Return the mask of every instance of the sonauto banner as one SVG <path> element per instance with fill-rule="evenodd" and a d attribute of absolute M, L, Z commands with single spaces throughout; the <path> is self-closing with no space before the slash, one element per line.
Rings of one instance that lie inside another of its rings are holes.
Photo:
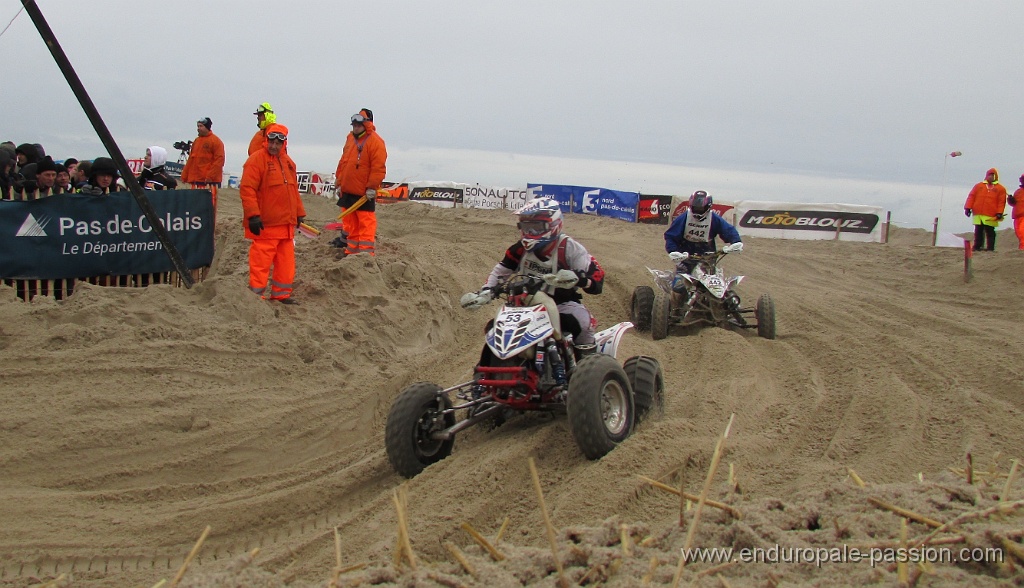
<path fill-rule="evenodd" d="M 464 183 L 433 181 L 408 182 L 409 197 L 410 201 L 425 203 L 444 208 L 450 208 L 462 203 L 464 199 L 464 193 L 468 185 Z"/>
<path fill-rule="evenodd" d="M 468 208 L 499 209 L 507 209 L 515 212 L 522 208 L 527 200 L 527 190 L 503 187 L 484 186 L 476 184 L 465 186 L 463 205 Z"/>
<path fill-rule="evenodd" d="M 174 267 L 148 219 L 129 192 L 118 192 L 106 196 L 58 195 L 27 201 L 0 201 L 0 278 L 41 279 L 59 279 L 109 275 L 127 275 L 172 271 Z M 158 217 L 189 270 L 210 265 L 213 258 L 213 210 L 210 192 L 205 190 L 146 191 L 146 193 Z"/>
<path fill-rule="evenodd" d="M 759 202 L 755 201 L 741 201 L 736 203 L 737 227 L 742 235 L 762 237 L 810 240 L 835 239 L 838 230 L 840 240 L 870 242 L 881 242 L 881 219 L 885 209 L 880 207 L 844 204 Z"/>
<path fill-rule="evenodd" d="M 630 222 L 635 222 L 637 217 L 637 207 L 639 203 L 639 194 L 635 192 L 625 192 L 601 188 L 542 184 L 528 184 L 527 190 L 533 198 L 544 196 L 556 199 L 564 211 L 610 217 Z"/>

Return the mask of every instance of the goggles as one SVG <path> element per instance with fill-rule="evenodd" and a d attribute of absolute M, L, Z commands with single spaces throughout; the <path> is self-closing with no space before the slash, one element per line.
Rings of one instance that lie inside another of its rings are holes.
<path fill-rule="evenodd" d="M 544 236 L 550 229 L 548 221 L 534 220 L 519 221 L 517 225 L 524 236 Z"/>
<path fill-rule="evenodd" d="M 287 140 L 287 135 L 283 133 L 279 132 L 272 132 L 267 135 L 268 140 L 274 140 L 283 142 Z"/>
<path fill-rule="evenodd" d="M 356 114 L 351 117 L 351 123 L 354 124 L 363 124 L 367 119 L 363 115 L 359 114 Z"/>

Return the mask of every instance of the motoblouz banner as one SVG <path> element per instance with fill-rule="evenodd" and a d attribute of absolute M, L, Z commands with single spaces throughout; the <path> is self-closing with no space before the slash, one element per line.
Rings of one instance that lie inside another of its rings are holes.
<path fill-rule="evenodd" d="M 813 203 L 789 203 L 742 201 L 737 203 L 738 228 L 742 234 L 760 237 L 812 240 L 836 239 L 869 242 L 882 242 L 880 217 L 885 211 L 879 207 L 860 205 Z"/>
<path fill-rule="evenodd" d="M 637 209 L 639 202 L 639 194 L 635 192 L 625 192 L 601 188 L 543 184 L 527 184 L 527 191 L 532 198 L 549 197 L 558 201 L 563 212 L 569 212 L 610 217 L 630 222 L 635 222 L 637 217 Z"/>
<path fill-rule="evenodd" d="M 425 203 L 444 208 L 450 208 L 463 203 L 464 193 L 468 185 L 463 183 L 447 182 L 437 182 L 422 181 L 420 182 L 408 182 L 409 201 Z"/>
<path fill-rule="evenodd" d="M 0 201 L 0 278 L 23 279 L 59 279 L 111 275 L 128 275 L 172 271 L 174 267 L 148 219 L 129 192 L 117 192 L 104 196 L 65 194 L 27 201 Z M 210 192 L 205 190 L 146 191 L 146 193 L 158 217 L 189 270 L 211 265 L 214 251 L 213 207 Z"/>

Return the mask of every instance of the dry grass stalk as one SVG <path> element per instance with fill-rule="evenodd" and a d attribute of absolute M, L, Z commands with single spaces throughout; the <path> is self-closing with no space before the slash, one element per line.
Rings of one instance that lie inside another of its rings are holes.
<path fill-rule="evenodd" d="M 504 555 L 484 537 L 471 526 L 468 522 L 464 522 L 461 526 L 478 544 L 488 552 L 494 561 L 501 561 L 505 559 Z"/>
<path fill-rule="evenodd" d="M 966 455 L 967 466 L 965 471 L 966 481 L 968 485 L 973 485 L 973 463 L 972 456 L 969 451 Z"/>
<path fill-rule="evenodd" d="M 211 526 L 207 525 L 197 542 L 187 556 L 177 574 L 170 584 L 170 588 L 176 587 L 183 577 L 186 571 L 188 566 L 192 560 L 197 554 L 202 545 L 206 539 L 211 530 Z"/>
<path fill-rule="evenodd" d="M 624 557 L 632 557 L 633 555 L 632 542 L 628 527 L 625 523 L 621 523 L 619 528 L 620 532 L 620 543 Z"/>
<path fill-rule="evenodd" d="M 700 522 L 701 513 L 718 467 L 723 449 L 734 421 L 735 413 L 730 416 L 728 424 L 716 445 L 712 458 L 708 473 L 691 522 L 690 527 L 687 533 L 679 563 L 673 583 L 673 588 L 678 587 L 686 562 L 685 553 L 691 548 L 694 536 Z"/>
<path fill-rule="evenodd" d="M 739 562 L 732 561 L 717 565 L 697 573 L 697 578 L 718 573 L 739 564 Z"/>
<path fill-rule="evenodd" d="M 900 507 L 888 503 L 874 497 L 869 497 L 867 501 L 878 507 L 887 510 L 907 519 L 910 519 L 921 523 L 933 528 L 941 527 L 943 523 Z"/>
<path fill-rule="evenodd" d="M 1018 460 L 1014 459 L 1004 487 L 1000 497 L 1000 502 L 1005 502 L 1007 499 L 1014 483 L 1020 465 Z"/>
<path fill-rule="evenodd" d="M 709 499 L 704 502 L 708 506 L 722 510 L 728 513 L 736 519 L 742 519 L 742 513 L 730 505 Z M 643 481 L 651 485 L 656 488 L 678 495 L 680 491 L 675 488 L 653 479 L 643 476 L 637 476 Z M 699 501 L 699 496 L 684 492 L 682 497 L 687 500 L 695 501 Z"/>
<path fill-rule="evenodd" d="M 507 528 L 510 522 L 510 517 L 506 516 L 494 540 L 494 544 L 500 543 Z"/>
<path fill-rule="evenodd" d="M 478 578 L 476 569 L 456 545 L 449 541 L 444 542 L 444 546 L 458 563 L 459 563 L 466 572 L 476 579 Z"/>
<path fill-rule="evenodd" d="M 58 577 L 53 580 L 41 585 L 41 588 L 58 588 L 62 582 L 66 579 L 66 573 L 61 573 Z"/>
<path fill-rule="evenodd" d="M 528 462 L 534 486 L 536 490 L 546 529 L 547 537 L 551 548 L 559 578 L 557 583 L 563 588 L 568 586 L 568 582 L 564 574 L 563 566 L 557 550 L 557 543 L 554 529 L 547 511 L 539 476 L 533 457 L 529 457 Z"/>
<path fill-rule="evenodd" d="M 1002 503 L 986 509 L 965 513 L 944 524 L 919 541 L 915 540 L 914 547 L 920 547 L 930 543 L 932 539 L 940 533 L 948 529 L 951 529 L 962 523 L 975 519 L 987 517 L 997 513 L 1002 514 L 1007 514 L 1023 506 L 1024 506 L 1024 500 L 1013 501 L 1015 502 Z"/>
<path fill-rule="evenodd" d="M 848 473 L 855 483 L 861 488 L 866 488 L 866 484 L 855 471 L 851 468 L 846 468 L 848 469 Z"/>
<path fill-rule="evenodd" d="M 720 574 L 715 577 L 720 581 L 721 585 L 722 584 L 723 588 L 731 588 L 731 584 L 723 577 Z"/>
<path fill-rule="evenodd" d="M 453 578 L 447 577 L 433 571 L 427 571 L 427 577 L 442 585 L 451 588 L 470 588 L 466 585 Z"/>
<path fill-rule="evenodd" d="M 152 588 L 161 588 L 167 583 L 167 579 L 161 579 L 160 581 L 155 584 Z"/>
<path fill-rule="evenodd" d="M 400 491 L 403 495 L 405 490 L 404 485 L 399 489 L 393 492 L 393 501 L 396 507 L 399 526 L 399 535 L 401 542 L 402 548 L 409 562 L 410 567 L 415 571 L 417 567 L 416 559 L 412 549 L 408 529 L 405 507 L 405 503 L 404 496 L 400 497 Z"/>
<path fill-rule="evenodd" d="M 851 546 L 862 550 L 879 549 L 895 549 L 901 546 L 899 542 L 891 541 L 881 542 L 871 544 L 866 544 Z M 940 545 L 947 545 L 963 543 L 967 543 L 967 537 L 962 535 L 956 535 L 930 541 L 929 544 L 933 546 Z M 918 540 L 916 539 L 909 543 L 916 544 Z"/>
<path fill-rule="evenodd" d="M 642 585 L 649 585 L 653 578 L 653 576 L 659 564 L 658 558 L 653 555 L 650 559 L 648 572 L 643 576 L 642 581 Z"/>
<path fill-rule="evenodd" d="M 901 588 L 905 588 L 909 586 L 909 577 L 907 565 L 907 562 L 901 558 L 897 563 L 897 572 L 898 584 Z M 907 541 L 907 532 L 908 518 L 901 518 L 900 539 L 900 546 L 904 553 L 906 553 Z"/>
<path fill-rule="evenodd" d="M 336 560 L 336 564 L 329 587 L 334 588 L 338 588 L 340 578 L 342 565 L 341 546 L 340 534 L 337 527 L 334 527 L 333 531 L 334 541 L 334 547 Z"/>
<path fill-rule="evenodd" d="M 1024 548 L 1019 544 L 1004 537 L 999 540 L 1000 542 L 1006 552 L 1011 554 L 1024 564 Z"/>

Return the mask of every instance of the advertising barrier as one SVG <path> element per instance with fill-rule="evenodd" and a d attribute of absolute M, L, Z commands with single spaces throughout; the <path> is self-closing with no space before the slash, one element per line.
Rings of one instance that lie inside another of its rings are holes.
<path fill-rule="evenodd" d="M 464 197 L 468 184 L 452 182 L 428 181 L 408 182 L 409 201 L 419 202 L 445 208 L 450 208 L 463 203 Z"/>
<path fill-rule="evenodd" d="M 647 224 L 661 224 L 665 225 L 669 224 L 672 211 L 673 196 L 669 195 L 650 195 L 640 194 L 637 209 L 637 222 Z"/>
<path fill-rule="evenodd" d="M 479 184 L 467 185 L 464 194 L 463 205 L 468 208 L 503 209 L 518 211 L 527 202 L 527 190 L 503 187 L 483 186 Z"/>
<path fill-rule="evenodd" d="M 883 208 L 863 205 L 812 203 L 792 203 L 741 201 L 737 203 L 737 228 L 741 234 L 760 237 L 808 240 L 840 239 L 846 241 L 882 242 Z"/>
<path fill-rule="evenodd" d="M 570 212 L 612 217 L 631 222 L 635 222 L 637 217 L 637 207 L 639 203 L 639 194 L 632 192 L 624 192 L 602 188 L 562 185 L 540 184 L 527 184 L 527 191 L 531 198 L 542 197 L 549 197 L 558 201 L 563 212 Z"/>
<path fill-rule="evenodd" d="M 35 279 L 60 279 L 92 276 L 158 273 L 172 271 L 174 267 L 144 214 L 129 192 L 117 192 L 105 196 L 69 195 L 64 194 L 28 201 L 0 201 L 0 278 Z M 211 265 L 214 249 L 213 207 L 209 191 L 202 190 L 147 191 L 149 200 L 188 268 L 193 269 Z"/>

